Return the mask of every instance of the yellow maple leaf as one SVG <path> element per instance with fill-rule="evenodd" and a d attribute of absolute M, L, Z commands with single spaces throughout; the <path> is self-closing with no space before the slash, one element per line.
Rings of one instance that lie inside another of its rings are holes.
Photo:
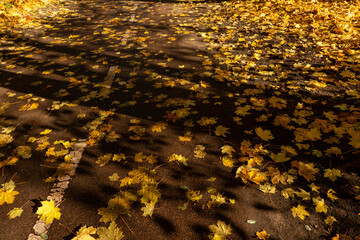
<path fill-rule="evenodd" d="M 85 113 L 81 113 L 77 115 L 77 118 L 83 118 L 87 115 Z"/>
<path fill-rule="evenodd" d="M 21 208 L 16 208 L 12 209 L 11 211 L 9 211 L 7 215 L 9 216 L 9 219 L 14 219 L 12 218 L 20 217 L 23 211 L 23 209 Z"/>
<path fill-rule="evenodd" d="M 100 166 L 101 167 L 105 165 L 112 159 L 113 155 L 114 154 L 106 154 L 97 158 L 99 159 L 95 162 L 98 163 Z"/>
<path fill-rule="evenodd" d="M 243 116 L 243 117 L 250 114 L 248 111 L 252 108 L 251 107 L 250 105 L 247 105 L 243 107 L 242 106 L 238 106 L 235 112 L 236 115 Z"/>
<path fill-rule="evenodd" d="M 291 159 L 290 157 L 286 157 L 285 153 L 283 152 L 281 152 L 277 154 L 271 153 L 270 157 L 276 162 L 285 162 Z"/>
<path fill-rule="evenodd" d="M 314 163 L 310 163 L 308 164 L 301 162 L 299 162 L 298 170 L 298 174 L 302 176 L 308 181 L 310 182 L 315 180 L 315 176 L 314 176 L 319 170 L 319 169 L 314 167 Z"/>
<path fill-rule="evenodd" d="M 62 141 L 64 142 L 61 142 L 66 149 L 67 149 L 73 146 L 75 144 L 72 142 L 66 141 Z"/>
<path fill-rule="evenodd" d="M 56 151 L 56 156 L 54 157 L 58 157 L 63 156 L 69 153 L 69 150 L 67 149 L 62 149 L 58 151 Z"/>
<path fill-rule="evenodd" d="M 268 171 L 266 173 L 267 176 L 270 177 L 271 177 L 271 181 L 273 184 L 277 184 L 281 179 L 281 174 L 278 168 L 270 167 L 268 167 Z"/>
<path fill-rule="evenodd" d="M 179 140 L 179 141 L 184 142 L 190 142 L 192 140 L 192 136 L 191 131 L 187 131 L 184 135 L 185 136 L 178 136 Z"/>
<path fill-rule="evenodd" d="M 47 157 L 54 156 L 56 155 L 55 148 L 56 147 L 53 147 L 49 148 L 45 154 Z"/>
<path fill-rule="evenodd" d="M 319 192 L 320 187 L 317 186 L 313 183 L 312 182 L 309 186 L 311 189 L 311 191 Z"/>
<path fill-rule="evenodd" d="M 341 155 L 342 154 L 341 149 L 340 149 L 337 147 L 332 147 L 326 150 L 326 156 L 331 156 L 333 154 L 337 156 Z"/>
<path fill-rule="evenodd" d="M 197 158 L 204 158 L 206 156 L 206 152 L 203 150 L 205 150 L 205 146 L 201 145 L 196 145 L 194 149 L 194 156 Z"/>
<path fill-rule="evenodd" d="M 216 127 L 215 132 L 216 136 L 221 136 L 226 137 L 225 133 L 226 134 L 230 134 L 229 133 L 227 130 L 230 128 L 227 128 L 221 125 L 220 125 Z"/>
<path fill-rule="evenodd" d="M 0 168 L 1 168 L 8 165 L 15 165 L 15 163 L 17 163 L 19 159 L 19 158 L 13 156 L 9 156 L 6 160 L 0 162 Z"/>
<path fill-rule="evenodd" d="M 208 65 L 212 65 L 213 63 L 210 59 L 206 59 L 201 63 L 205 66 Z"/>
<path fill-rule="evenodd" d="M 16 127 L 12 126 L 8 126 L 10 127 L 3 127 L 1 132 L 7 134 L 11 133 L 11 132 L 15 131 Z"/>
<path fill-rule="evenodd" d="M 260 185 L 259 188 L 259 190 L 265 193 L 275 193 L 276 191 L 276 187 L 272 185 L 269 183 L 265 183 L 264 185 Z"/>
<path fill-rule="evenodd" d="M 270 238 L 270 234 L 269 234 L 264 230 L 260 232 L 256 232 L 256 234 L 258 238 L 259 239 L 264 240 L 268 240 Z"/>
<path fill-rule="evenodd" d="M 328 198 L 332 200 L 333 201 L 338 200 L 338 198 L 335 194 L 337 193 L 332 189 L 330 188 L 327 193 Z"/>
<path fill-rule="evenodd" d="M 39 105 L 38 103 L 28 103 L 24 105 L 19 108 L 19 111 L 27 111 L 36 109 L 40 106 Z"/>
<path fill-rule="evenodd" d="M 190 112 L 191 108 L 181 108 L 174 110 L 170 113 L 173 115 L 179 118 L 186 118 L 189 114 L 190 116 Z"/>
<path fill-rule="evenodd" d="M 194 120 L 188 120 L 186 121 L 185 121 L 183 125 L 186 127 L 191 128 L 195 126 L 194 122 L 192 121 Z"/>
<path fill-rule="evenodd" d="M 119 180 L 120 176 L 119 177 L 118 173 L 115 173 L 110 176 L 109 177 L 110 182 L 111 181 L 115 181 Z"/>
<path fill-rule="evenodd" d="M 143 152 L 138 152 L 140 153 L 136 153 L 134 157 L 135 162 L 142 162 L 146 159 L 146 155 L 143 154 Z"/>
<path fill-rule="evenodd" d="M 232 155 L 232 152 L 236 152 L 235 151 L 233 147 L 228 145 L 225 145 L 221 147 L 221 151 L 223 155 L 224 154 Z"/>
<path fill-rule="evenodd" d="M 210 196 L 211 200 L 207 202 L 207 207 L 210 208 L 213 206 L 218 207 L 224 204 L 226 204 L 226 196 L 225 198 L 222 194 L 218 193 L 217 195 L 212 195 Z M 209 189 L 208 192 L 209 194 L 212 191 L 216 191 L 216 189 L 212 190 L 214 189 Z"/>
<path fill-rule="evenodd" d="M 241 166 L 237 169 L 236 174 L 236 178 L 239 177 L 241 178 L 244 183 L 246 183 L 249 181 L 251 181 L 259 185 L 262 182 L 266 179 L 266 175 L 264 173 L 260 172 L 259 173 L 259 169 L 253 168 L 250 166 Z"/>
<path fill-rule="evenodd" d="M 59 220 L 61 215 L 60 210 L 60 208 L 56 207 L 53 201 L 51 200 L 49 201 L 41 201 L 42 206 L 38 208 L 36 214 L 41 215 L 40 220 L 45 220 L 46 224 L 52 223 L 54 219 L 58 219 Z"/>
<path fill-rule="evenodd" d="M 125 160 L 126 158 L 125 154 L 121 153 L 119 154 L 114 154 L 112 158 L 112 161 L 119 162 L 122 160 Z"/>
<path fill-rule="evenodd" d="M 147 157 L 146 155 L 146 160 L 148 163 L 153 164 L 157 162 L 157 156 L 152 155 L 148 155 Z"/>
<path fill-rule="evenodd" d="M 286 107 L 287 101 L 283 99 L 275 97 L 274 95 L 273 97 L 269 98 L 269 103 L 270 107 L 279 108 L 277 109 L 282 109 Z"/>
<path fill-rule="evenodd" d="M 121 135 L 117 134 L 115 131 L 111 131 L 113 132 L 108 133 L 105 138 L 106 142 L 117 142 L 117 139 L 121 138 Z"/>
<path fill-rule="evenodd" d="M 299 188 L 300 192 L 294 192 L 297 196 L 302 198 L 302 200 L 310 200 L 311 196 L 310 193 L 301 188 Z"/>
<path fill-rule="evenodd" d="M 328 216 L 324 221 L 327 225 L 331 225 L 336 221 L 338 221 L 332 216 Z"/>
<path fill-rule="evenodd" d="M 290 197 L 294 197 L 294 195 L 295 191 L 291 188 L 287 188 L 283 190 L 282 189 L 281 194 L 282 196 L 287 199 Z"/>
<path fill-rule="evenodd" d="M 295 135 L 295 140 L 298 142 L 302 142 L 308 140 L 313 141 L 320 140 L 321 138 L 321 133 L 319 128 L 303 129 L 305 128 L 296 128 L 294 133 Z"/>
<path fill-rule="evenodd" d="M 198 201 L 202 198 L 202 194 L 201 196 L 200 191 L 196 191 L 189 189 L 188 190 L 186 193 L 186 196 L 189 200 L 194 201 Z"/>
<path fill-rule="evenodd" d="M 151 217 L 153 213 L 154 209 L 154 204 L 150 202 L 146 202 L 145 204 L 146 205 L 142 207 L 141 210 L 142 212 L 143 210 L 143 215 L 141 216 L 149 216 Z"/>
<path fill-rule="evenodd" d="M 46 141 L 42 143 L 39 143 L 36 149 L 36 150 L 41 151 L 45 149 L 46 149 L 46 147 L 50 145 L 50 143 Z"/>
<path fill-rule="evenodd" d="M 222 162 L 224 166 L 232 168 L 234 165 L 236 161 L 237 160 L 233 159 L 231 155 L 228 155 L 221 157 Z"/>
<path fill-rule="evenodd" d="M 27 139 L 27 142 L 35 143 L 33 142 L 37 141 L 37 138 L 33 137 L 31 137 Z"/>
<path fill-rule="evenodd" d="M 115 222 L 111 222 L 108 228 L 104 227 L 99 227 L 97 230 L 97 234 L 98 234 L 100 238 L 99 240 L 121 240 L 124 236 L 123 231 L 122 233 L 121 228 L 117 227 L 116 223 Z"/>
<path fill-rule="evenodd" d="M 225 240 L 227 235 L 230 235 L 232 231 L 232 229 L 230 225 L 228 225 L 224 222 L 219 220 L 217 223 L 217 225 L 210 225 L 209 228 L 211 232 L 211 233 L 209 236 L 210 239 L 215 240 Z"/>
<path fill-rule="evenodd" d="M 334 182 L 337 178 L 337 177 L 341 177 L 342 175 L 340 170 L 334 168 L 332 169 L 325 169 L 324 172 L 325 170 L 324 175 L 324 177 L 328 177 L 330 180 Z"/>
<path fill-rule="evenodd" d="M 356 76 L 356 74 L 355 73 L 350 71 L 351 70 L 343 70 L 340 74 L 342 77 L 347 78 L 355 78 Z"/>
<path fill-rule="evenodd" d="M 304 220 L 306 216 L 309 216 L 309 214 L 305 209 L 305 207 L 299 204 L 297 207 L 294 207 L 290 210 L 292 210 L 292 214 L 294 218 L 297 217 L 298 217 L 303 220 Z"/>
<path fill-rule="evenodd" d="M 50 177 L 52 176 L 49 177 L 45 179 L 43 179 L 44 182 L 49 183 L 55 182 L 56 178 L 54 177 Z"/>
<path fill-rule="evenodd" d="M 155 205 L 158 200 L 161 196 L 161 194 L 158 188 L 157 187 L 157 183 L 149 183 L 147 184 L 143 184 L 141 189 L 139 191 L 138 189 L 138 194 L 142 196 L 140 200 L 142 204 L 151 203 L 154 205 Z"/>
<path fill-rule="evenodd" d="M 23 158 L 23 159 L 27 159 L 31 157 L 32 155 L 31 151 L 31 147 L 27 146 L 18 146 L 14 151 L 16 154 L 17 155 Z"/>
<path fill-rule="evenodd" d="M 45 129 L 44 131 L 40 132 L 40 135 L 46 135 L 50 133 L 51 132 L 53 131 L 50 129 Z"/>
<path fill-rule="evenodd" d="M 350 137 L 350 141 L 349 144 L 353 146 L 353 147 L 358 149 L 359 147 L 360 149 L 360 137 L 355 138 L 355 137 L 351 138 Z"/>
<path fill-rule="evenodd" d="M 316 209 L 315 207 L 316 212 L 320 213 L 322 212 L 327 213 L 328 208 L 329 207 L 325 204 L 324 199 L 313 198 L 313 201 L 316 207 Z"/>
<path fill-rule="evenodd" d="M 10 204 L 14 202 L 15 198 L 15 196 L 19 194 L 19 192 L 14 190 L 14 188 L 10 188 L 8 189 L 0 189 L 0 205 L 3 205 L 5 203 Z"/>
<path fill-rule="evenodd" d="M 11 135 L 7 134 L 0 134 L 0 147 L 4 146 L 12 142 L 13 141 L 13 137 Z"/>
<path fill-rule="evenodd" d="M 95 234 L 96 234 L 97 230 L 96 228 L 92 227 L 87 227 L 86 225 L 82 227 L 76 232 L 76 236 L 71 240 L 96 240 L 95 238 L 90 235 Z"/>
<path fill-rule="evenodd" d="M 217 121 L 217 119 L 213 117 L 209 118 L 207 117 L 203 117 L 198 121 L 197 122 L 202 126 L 214 125 Z"/>
<path fill-rule="evenodd" d="M 126 186 L 142 182 L 143 183 L 153 183 L 157 181 L 156 172 L 153 170 L 148 169 L 150 168 L 140 167 L 138 169 L 134 169 L 128 172 L 128 177 L 123 178 L 121 181 L 120 187 Z"/>
<path fill-rule="evenodd" d="M 151 129 L 153 133 L 154 132 L 163 132 L 161 131 L 166 129 L 168 124 L 161 122 L 157 122 L 154 126 L 153 125 Z"/>
<path fill-rule="evenodd" d="M 281 148 L 284 152 L 285 153 L 291 156 L 296 156 L 298 154 L 294 148 L 290 146 L 281 146 Z"/>
<path fill-rule="evenodd" d="M 188 159 L 182 155 L 180 154 L 174 154 L 176 153 L 172 154 L 169 158 L 169 162 L 173 161 L 177 161 L 183 163 L 185 165 L 187 165 L 187 161 Z"/>
<path fill-rule="evenodd" d="M 266 141 L 270 141 L 268 140 L 274 139 L 274 138 L 270 131 L 268 130 L 263 130 L 261 127 L 257 127 L 256 129 L 255 127 L 255 131 L 258 136 L 263 140 Z"/>
<path fill-rule="evenodd" d="M 116 197 L 109 200 L 107 208 L 102 208 L 98 209 L 98 214 L 102 216 L 100 220 L 102 222 L 104 222 L 115 221 L 119 215 L 127 214 L 130 208 L 130 203 L 129 199 L 124 196 L 121 197 Z"/>

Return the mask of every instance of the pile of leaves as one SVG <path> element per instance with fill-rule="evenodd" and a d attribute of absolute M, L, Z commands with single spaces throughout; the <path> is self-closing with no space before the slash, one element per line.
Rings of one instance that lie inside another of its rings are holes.
<path fill-rule="evenodd" d="M 273 0 L 265 1 L 252 0 L 248 1 L 233 1 L 225 2 L 227 18 L 237 21 L 250 21 L 254 24 L 261 22 L 262 26 L 274 29 L 283 30 L 301 37 L 313 38 L 319 46 L 324 48 L 328 51 L 332 51 L 352 53 L 356 49 L 360 49 L 358 44 L 360 37 L 360 3 L 358 0 L 350 1 L 302 0 L 298 1 L 292 0 Z"/>
<path fill-rule="evenodd" d="M 10 25 L 18 23 L 24 23 L 30 21 L 31 21 L 31 16 L 33 12 L 37 9 L 41 7 L 49 4 L 55 2 L 54 0 L 5 0 L 0 2 L 0 24 L 3 25 L 3 24 Z"/>

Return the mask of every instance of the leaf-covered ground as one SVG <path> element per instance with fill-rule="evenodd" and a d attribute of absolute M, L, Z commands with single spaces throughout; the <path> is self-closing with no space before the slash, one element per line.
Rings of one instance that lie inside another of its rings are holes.
<path fill-rule="evenodd" d="M 359 2 L 313 1 L 221 1 L 217 2 L 163 1 L 121 1 L 80 0 L 61 2 L 28 12 L 24 6 L 11 16 L 11 5 L 1 5 L 0 17 L 17 21 L 3 22 L 0 34 L 0 155 L 1 182 L 0 197 L 0 239 L 101 239 L 338 239 L 359 239 L 360 205 L 360 95 Z"/>

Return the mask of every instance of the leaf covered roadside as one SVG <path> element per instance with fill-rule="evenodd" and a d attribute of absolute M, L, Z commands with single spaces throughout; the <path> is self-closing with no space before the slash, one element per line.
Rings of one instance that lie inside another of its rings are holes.
<path fill-rule="evenodd" d="M 102 207 L 98 209 L 99 223 L 108 226 L 99 228 L 83 226 L 76 233 L 75 239 L 93 239 L 96 233 L 101 237 L 113 233 L 122 238 L 118 225 L 123 224 L 121 217 L 140 211 L 142 216 L 150 218 L 158 211 L 164 193 L 161 189 L 163 168 L 178 168 L 183 171 L 194 166 L 200 161 L 207 162 L 211 155 L 210 144 L 201 142 L 197 139 L 199 132 L 205 132 L 211 138 L 223 142 L 216 152 L 218 159 L 210 164 L 222 167 L 232 181 L 244 183 L 242 187 L 254 186 L 266 194 L 280 194 L 294 205 L 288 209 L 288 215 L 305 222 L 312 215 L 319 215 L 332 237 L 342 224 L 333 216 L 343 196 L 348 196 L 354 203 L 359 201 L 359 184 L 349 184 L 343 189 L 341 185 L 357 172 L 340 170 L 343 164 L 350 163 L 359 156 L 360 141 L 359 112 L 359 86 L 358 50 L 351 44 L 344 48 L 335 40 L 346 34 L 340 30 L 326 36 L 323 27 L 315 28 L 314 35 L 306 35 L 308 26 L 291 14 L 300 14 L 308 3 L 311 14 L 317 14 L 311 2 L 275 2 L 271 4 L 253 1 L 235 2 L 209 5 L 211 11 L 198 19 L 199 25 L 195 26 L 211 30 L 200 32 L 212 53 L 203 57 L 203 69 L 194 73 L 181 72 L 183 65 L 178 65 L 180 78 L 169 78 L 156 68 L 133 68 L 126 77 L 119 70 L 114 81 L 115 90 L 102 88 L 106 81 L 90 85 L 89 77 L 60 69 L 42 69 L 41 73 L 44 77 L 55 73 L 66 76 L 67 86 L 55 92 L 59 100 L 47 107 L 51 114 L 89 102 L 95 105 L 97 99 L 107 99 L 111 108 L 107 111 L 99 110 L 86 118 L 87 123 L 83 124 L 89 135 L 87 144 L 94 147 L 117 144 L 125 139 L 135 145 L 142 141 L 152 142 L 175 128 L 181 128 L 182 135 L 176 135 L 176 141 L 183 144 L 183 148 L 166 155 L 155 155 L 151 152 L 121 153 L 105 153 L 96 159 L 100 169 L 115 164 L 129 168 L 126 174 L 115 171 L 108 179 L 116 185 L 118 192 Z M 1 163 L 4 168 L 12 168 L 22 159 L 28 159 L 33 149 L 42 153 L 48 163 L 58 163 L 57 173 L 43 180 L 49 184 L 64 172 L 70 172 L 71 157 L 68 151 L 77 139 L 56 139 L 55 131 L 46 128 L 26 138 L 26 145 L 12 151 Z M 239 203 L 220 189 L 180 186 L 186 200 L 177 210 L 186 212 L 200 204 L 202 209 L 221 209 L 225 206 L 230 208 Z M 154 110 L 161 109 L 162 117 L 151 115 L 148 121 L 134 117 L 125 117 L 127 129 L 121 129 L 112 121 L 127 108 L 140 106 L 139 96 Z M 148 58 L 159 55 L 160 51 L 150 50 L 152 39 L 141 36 L 135 36 L 129 40 L 131 45 L 139 48 L 136 57 L 143 59 L 135 61 L 132 55 L 120 55 L 132 66 L 146 66 Z M 33 111 L 42 107 L 39 98 L 32 96 L 18 96 L 10 91 L 7 97 L 23 112 Z M 233 232 L 229 223 L 215 220 L 209 227 L 209 239 L 224 239 Z M 1 204 L 12 204 L 19 192 L 15 190 L 15 185 L 7 181 L 1 191 Z M 1 137 L 1 146 L 9 146 L 14 140 L 11 134 L 16 127 L 5 123 Z M 95 40 L 98 33 L 91 37 L 71 34 L 58 42 L 70 42 L 80 46 L 87 39 Z M 50 211 L 39 208 L 39 213 L 48 212 L 50 222 L 60 216 L 57 207 L 50 204 Z M 144 74 L 153 87 L 143 94 L 139 86 L 143 83 L 137 75 Z M 192 90 L 185 96 L 172 95 L 169 89 L 179 87 Z M 101 33 L 116 39 L 116 19 L 114 26 L 110 25 Z M 173 37 L 164 36 L 171 43 L 185 31 L 178 28 Z M 165 69 L 173 61 L 165 55 L 163 61 L 157 64 Z M 219 106 L 230 106 L 232 111 L 226 115 L 219 114 Z M 256 233 L 259 239 L 269 239 L 269 234 L 264 230 Z M 116 94 L 130 93 L 128 99 L 117 101 Z M 208 90 L 219 86 L 225 90 L 218 95 Z M 8 217 L 16 217 L 22 214 L 18 207 Z M 310 15 L 322 26 L 328 26 L 325 18 L 323 23 L 314 15 Z M 209 176 L 206 182 L 219 182 L 215 176 Z M 16 68 L 16 61 L 7 64 L 6 69 Z M 144 35 L 147 29 L 138 28 L 134 32 Z M 99 58 L 97 62 L 107 66 L 107 59 Z M 37 86 L 46 85 L 46 80 L 32 83 Z M 81 112 L 77 116 L 77 122 L 87 115 Z M 192 9 L 197 4 L 188 3 L 185 8 Z M 194 81 L 200 76 L 207 78 L 199 82 Z M 357 235 L 356 229 L 351 229 L 351 236 Z M 77 90 L 85 94 L 80 97 L 75 94 Z M 77 57 L 86 62 L 86 58 L 81 54 Z M 356 37 L 356 31 L 346 35 Z M 161 95 L 156 94 L 155 89 L 163 91 Z M 205 106 L 210 106 L 211 111 L 204 111 Z M 280 15 L 267 14 L 272 10 Z M 184 12 L 176 17 L 187 17 Z M 98 70 L 100 64 L 91 67 Z M 357 23 L 349 18 L 351 25 Z M 244 14 L 234 14 L 240 11 Z M 4 102 L 4 108 L 9 106 Z"/>
<path fill-rule="evenodd" d="M 32 17 L 34 14 L 34 12 L 45 6 L 49 7 L 51 3 L 52 4 L 58 2 L 57 0 L 5 0 L 0 2 L 0 26 L 5 27 L 11 27 L 16 26 L 19 24 L 27 24 L 33 21 Z"/>

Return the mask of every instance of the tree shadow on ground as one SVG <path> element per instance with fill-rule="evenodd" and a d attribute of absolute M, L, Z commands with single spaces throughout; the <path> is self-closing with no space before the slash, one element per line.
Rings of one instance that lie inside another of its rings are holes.
<path fill-rule="evenodd" d="M 196 236 L 205 239 L 208 234 L 208 226 L 216 220 L 223 220 L 231 225 L 238 239 L 246 239 L 246 229 L 241 229 L 242 224 L 236 222 L 236 212 L 230 212 L 225 209 L 217 209 L 208 214 L 195 203 L 189 207 L 193 215 L 188 219 L 186 214 L 178 214 L 180 219 L 172 219 L 176 214 L 166 217 L 160 214 L 171 213 L 187 201 L 186 192 L 178 189 L 182 186 L 201 191 L 205 195 L 208 187 L 214 187 L 226 196 L 240 202 L 245 200 L 241 189 L 248 194 L 261 194 L 255 189 L 248 188 L 240 179 L 234 179 L 237 168 L 245 163 L 241 159 L 230 167 L 222 166 L 220 148 L 225 145 L 231 145 L 239 152 L 244 141 L 264 143 L 253 131 L 258 127 L 270 130 L 276 138 L 266 148 L 277 154 L 281 146 L 294 143 L 294 131 L 283 125 L 273 126 L 274 118 L 288 114 L 295 127 L 302 128 L 311 124 L 318 118 L 324 120 L 324 112 L 332 111 L 343 119 L 336 124 L 352 123 L 354 114 L 335 106 L 343 104 L 354 105 L 354 99 L 344 95 L 330 96 L 345 92 L 333 85 L 329 91 L 319 89 L 316 93 L 305 90 L 307 75 L 292 67 L 295 57 L 284 60 L 283 55 L 269 56 L 263 64 L 282 64 L 282 71 L 291 71 L 290 76 L 272 84 L 271 79 L 243 77 L 247 74 L 255 74 L 260 70 L 252 67 L 246 71 L 242 69 L 233 75 L 227 75 L 227 71 L 202 42 L 191 46 L 189 39 L 199 37 L 198 24 L 193 27 L 162 23 L 172 17 L 174 21 L 181 17 L 179 12 L 169 13 L 171 6 L 164 6 L 162 17 L 151 5 L 145 6 L 135 22 L 128 22 L 132 14 L 138 14 L 137 6 L 125 2 L 135 10 L 116 8 L 118 1 L 107 1 L 107 8 L 103 11 L 100 4 L 87 5 L 79 1 L 72 4 L 78 4 L 79 9 L 56 21 L 48 19 L 44 22 L 52 25 L 40 34 L 27 35 L 19 33 L 2 34 L 0 38 L 6 40 L 6 46 L 2 48 L 1 87 L 7 91 L 14 91 L 19 95 L 28 94 L 45 99 L 40 115 L 40 124 L 34 124 L 23 118 L 24 112 L 16 111 L 32 97 L 15 103 L 4 117 L 20 123 L 18 136 L 33 136 L 38 129 L 54 128 L 55 138 L 86 138 L 88 132 L 81 127 L 97 118 L 99 109 L 116 113 L 106 123 L 111 124 L 114 130 L 123 137 L 113 144 L 103 140 L 85 151 L 86 160 L 82 161 L 77 171 L 78 180 L 74 176 L 74 187 L 69 189 L 64 209 L 72 207 L 70 203 L 86 206 L 79 207 L 79 213 L 90 206 L 106 207 L 107 198 L 120 189 L 118 185 L 105 185 L 108 177 L 116 171 L 124 178 L 131 169 L 141 166 L 153 166 L 129 160 L 125 163 L 113 163 L 102 168 L 104 178 L 97 184 L 98 179 L 92 176 L 97 158 L 105 153 L 123 153 L 127 156 L 132 156 L 141 151 L 159 156 L 158 165 L 166 164 L 157 170 L 161 178 L 160 189 L 164 190 L 161 202 L 169 201 L 168 212 L 164 209 L 145 222 L 167 235 L 178 234 L 176 223 L 188 220 L 188 226 L 182 229 L 192 229 Z M 325 153 L 329 147 L 340 145 L 343 152 L 340 159 L 336 154 L 316 159 L 317 166 L 326 169 L 346 165 L 348 170 L 355 171 L 357 151 L 353 151 L 345 138 L 345 142 L 330 144 L 314 141 L 310 147 Z M 334 184 L 323 179 L 319 184 L 325 188 L 329 183 L 341 197 L 347 207 L 353 196 L 341 187 L 349 183 L 346 179 Z M 183 154 L 192 160 L 189 166 L 168 163 L 168 157 L 174 153 Z M 265 156 L 262 165 L 275 166 L 285 172 L 292 168 L 290 163 L 274 163 L 270 156 Z M 208 156 L 206 160 L 192 157 L 195 145 L 205 145 Z M 157 122 L 167 123 L 168 132 L 158 136 L 150 128 Z M 339 207 L 332 214 L 346 226 L 354 226 Z M 296 158 L 306 162 L 315 162 L 311 150 L 301 151 Z M 110 85 L 104 81 L 111 66 L 118 66 L 119 71 Z M 279 209 L 257 201 L 253 207 L 260 210 L 278 213 Z M 79 106 L 51 110 L 54 101 L 75 103 Z M 230 129 L 226 137 L 216 137 L 215 127 L 220 125 Z M 286 106 L 278 107 L 267 100 L 280 95 L 286 102 Z M 180 142 L 178 137 L 191 130 L 192 142 Z M 202 117 L 216 118 L 216 125 L 200 124 Z M 302 181 L 294 184 L 293 188 L 308 188 L 308 182 L 299 176 Z M 302 114 L 307 115 L 310 110 L 313 116 L 304 124 L 299 122 Z M 42 157 L 38 152 L 36 156 L 24 164 L 38 164 Z M 85 191 L 83 186 L 90 178 L 93 183 L 93 191 Z M 135 225 L 144 218 L 134 213 L 135 217 L 126 219 Z M 258 29 L 253 29 L 247 34 L 258 34 L 258 39 L 267 37 Z M 142 134 L 129 131 L 132 125 L 146 130 Z M 333 64 L 318 60 L 313 63 L 316 67 Z M 358 211 L 358 207 L 348 207 L 347 211 L 354 215 Z M 201 32 L 212 34 L 212 29 L 206 26 L 201 28 Z M 194 127 L 184 127 L 185 120 L 193 120 Z M 17 166 L 4 168 L 6 173 L 17 171 Z M 41 174 L 38 180 L 52 174 L 54 170 Z M 303 90 L 292 92 L 289 86 L 296 86 Z M 211 184 L 206 180 L 215 176 L 217 183 Z M 77 115 L 86 112 L 87 117 L 79 120 Z M 338 76 L 333 70 L 327 70 L 330 76 Z M 330 138 L 336 136 L 332 133 L 322 133 Z M 152 24 L 151 17 L 162 24 Z M 91 221 L 97 222 L 99 217 L 95 215 Z M 58 225 L 53 232 L 62 232 Z M 153 17 L 150 12 L 154 10 L 158 17 Z M 203 65 L 209 59 L 213 65 Z M 269 222 L 269 226 L 277 227 L 276 223 Z M 134 118 L 141 123 L 130 123 Z M 304 204 L 310 209 L 312 202 Z M 264 114 L 267 120 L 259 120 Z M 12 148 L 22 144 L 20 140 Z M 170 4 L 178 1 L 164 1 Z M 122 13 L 122 19 L 115 19 Z M 241 109 L 251 105 L 249 110 Z M 247 53 L 239 48 L 239 53 Z M 287 81 L 292 81 L 292 85 L 287 85 Z M 316 102 L 310 103 L 309 97 Z M 225 32 L 225 28 L 217 34 Z M 297 40 L 290 36 L 291 41 Z M 134 136 L 141 139 L 133 140 Z M 187 31 L 191 33 L 182 36 Z"/>

